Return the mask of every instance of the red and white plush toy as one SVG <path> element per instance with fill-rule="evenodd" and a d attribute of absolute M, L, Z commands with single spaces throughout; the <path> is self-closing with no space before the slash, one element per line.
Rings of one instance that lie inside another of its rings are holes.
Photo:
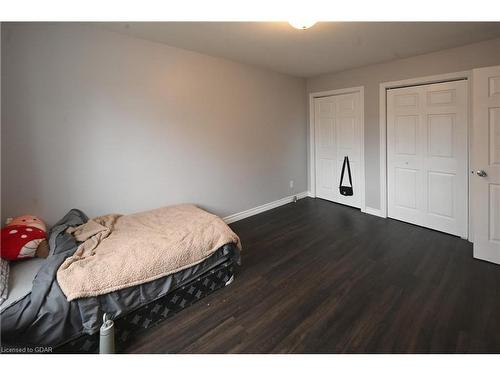
<path fill-rule="evenodd" d="M 46 241 L 46 224 L 36 216 L 26 215 L 7 220 L 7 225 L 1 231 L 1 258 L 8 260 L 19 260 L 31 258 L 37 255 L 42 257 L 46 257 L 47 242 Z"/>

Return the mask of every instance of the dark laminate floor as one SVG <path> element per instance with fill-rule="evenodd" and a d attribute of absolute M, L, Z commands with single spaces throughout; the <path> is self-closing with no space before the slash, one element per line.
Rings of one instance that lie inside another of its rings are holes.
<path fill-rule="evenodd" d="M 230 225 L 241 238 L 244 248 L 242 255 L 243 266 L 232 285 L 215 293 L 171 318 L 139 339 L 129 351 L 140 353 L 405 353 L 500 352 L 500 266 L 472 259 L 472 245 L 456 237 L 396 221 L 363 214 L 357 210 L 318 199 L 307 198 Z"/>

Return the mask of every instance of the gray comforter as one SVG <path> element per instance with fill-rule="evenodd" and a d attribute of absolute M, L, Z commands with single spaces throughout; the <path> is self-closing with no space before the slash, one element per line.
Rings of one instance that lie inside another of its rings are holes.
<path fill-rule="evenodd" d="M 225 245 L 204 261 L 187 269 L 144 284 L 123 289 L 97 297 L 81 298 L 68 302 L 56 281 L 56 272 L 65 259 L 74 253 L 78 245 L 72 235 L 65 232 L 67 228 L 85 223 L 88 219 L 83 212 L 73 209 L 51 229 L 49 236 L 50 255 L 40 269 L 33 282 L 32 292 L 22 299 L 3 310 L 0 316 L 1 334 L 1 344 L 10 346 L 33 345 L 59 346 L 84 334 L 93 334 L 99 330 L 103 313 L 109 313 L 114 318 L 121 316 L 158 298 L 199 276 L 208 270 L 229 259 L 239 262 L 239 250 L 233 245 Z"/>

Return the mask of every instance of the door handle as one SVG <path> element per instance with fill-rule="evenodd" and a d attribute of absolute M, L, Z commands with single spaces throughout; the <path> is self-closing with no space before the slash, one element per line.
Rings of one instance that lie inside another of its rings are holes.
<path fill-rule="evenodd" d="M 476 174 L 480 177 L 487 177 L 487 173 L 483 170 L 479 170 L 475 172 L 477 173 Z"/>

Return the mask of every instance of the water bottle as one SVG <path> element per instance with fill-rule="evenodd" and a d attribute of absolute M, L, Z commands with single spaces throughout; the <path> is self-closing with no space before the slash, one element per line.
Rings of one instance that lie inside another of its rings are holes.
<path fill-rule="evenodd" d="M 114 327 L 114 322 L 109 317 L 106 313 L 103 316 L 103 323 L 100 328 L 100 332 L 99 353 L 102 354 L 111 354 L 115 353 Z"/>

